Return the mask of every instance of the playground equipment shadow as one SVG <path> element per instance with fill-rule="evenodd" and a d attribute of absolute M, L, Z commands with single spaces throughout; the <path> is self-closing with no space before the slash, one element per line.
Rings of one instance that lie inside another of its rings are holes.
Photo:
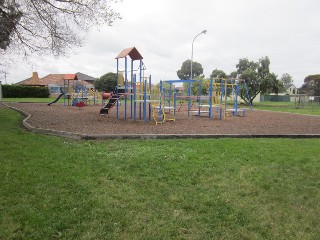
<path fill-rule="evenodd" d="M 80 139 L 132 138 L 198 138 L 237 137 L 299 137 L 320 138 L 320 117 L 268 111 L 253 111 L 247 110 L 245 116 L 231 116 L 224 120 L 220 120 L 217 112 L 212 120 L 205 116 L 188 116 L 187 112 L 177 112 L 176 121 L 168 121 L 163 124 L 155 125 L 153 120 L 144 123 L 143 120 L 123 119 L 124 113 L 121 107 L 119 111 L 119 119 L 116 118 L 116 109 L 112 109 L 108 116 L 99 117 L 99 111 L 102 106 L 86 106 L 82 108 L 72 107 L 66 107 L 60 104 L 56 104 L 51 106 L 41 103 L 10 103 L 9 106 L 29 117 L 24 120 L 24 124 L 29 130 L 45 134 L 51 134 Z"/>

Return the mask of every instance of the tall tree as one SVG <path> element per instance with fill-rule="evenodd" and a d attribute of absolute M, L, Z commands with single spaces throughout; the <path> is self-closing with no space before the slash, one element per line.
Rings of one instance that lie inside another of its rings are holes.
<path fill-rule="evenodd" d="M 203 74 L 203 69 L 201 64 L 197 62 L 192 62 L 192 69 L 193 75 L 194 76 L 190 77 L 191 71 L 191 60 L 185 60 L 182 65 L 180 70 L 177 71 L 177 76 L 182 80 L 193 79 L 200 76 L 200 78 Z"/>
<path fill-rule="evenodd" d="M 316 96 L 320 96 L 320 74 L 316 74 L 314 75 L 310 75 L 308 76 L 304 79 L 304 83 L 300 89 L 300 92 L 306 93 L 307 94 Z"/>
<path fill-rule="evenodd" d="M 256 69 L 257 67 L 257 63 L 252 61 L 250 61 L 246 58 L 241 58 L 243 59 L 239 59 L 239 63 L 236 66 L 238 75 L 239 74 L 241 74 L 248 69 Z"/>
<path fill-rule="evenodd" d="M 281 80 L 282 81 L 284 85 L 288 85 L 293 83 L 293 79 L 291 75 L 287 73 L 284 73 L 283 75 L 282 73 Z"/>
<path fill-rule="evenodd" d="M 251 104 L 254 99 L 259 93 L 263 94 L 272 92 L 277 82 L 277 77 L 274 73 L 270 73 L 269 65 L 270 67 L 270 59 L 266 56 L 267 57 L 260 58 L 258 62 L 249 61 L 247 58 L 240 59 L 238 64 L 236 65 L 237 69 L 237 73 L 240 74 L 240 78 L 245 80 L 246 82 L 250 97 Z M 240 97 L 245 100 L 247 99 L 246 93 L 245 89 L 241 89 L 240 93 Z"/>
<path fill-rule="evenodd" d="M 115 91 L 117 84 L 117 74 L 115 73 L 110 72 L 106 74 L 105 74 L 95 81 L 94 84 L 95 88 L 100 91 L 111 92 Z M 118 84 L 124 82 L 124 78 L 122 74 L 119 74 L 118 77 Z"/>
<path fill-rule="evenodd" d="M 235 71 L 231 72 L 228 76 L 230 78 L 237 78 L 238 75 L 237 71 Z"/>
<path fill-rule="evenodd" d="M 95 1 L 89 0 L 0 0 L 0 57 L 5 56 L 7 49 L 12 49 L 19 54 L 26 56 L 33 54 L 31 53 L 44 54 L 50 53 L 55 56 L 64 55 L 74 46 L 81 46 L 85 38 L 85 35 L 89 28 L 95 25 L 107 24 L 111 25 L 115 19 L 119 18 L 119 14 L 113 11 L 111 4 L 114 0 Z"/>
<path fill-rule="evenodd" d="M 204 76 L 195 77 L 197 78 L 195 79 L 199 81 L 197 81 L 192 83 L 191 89 L 191 93 L 196 96 L 201 95 L 207 95 L 209 92 L 210 81 L 209 79 L 205 79 Z M 188 89 L 189 85 L 190 84 L 185 82 L 183 85 L 184 87 L 184 89 Z"/>
<path fill-rule="evenodd" d="M 222 70 L 214 69 L 211 74 L 210 77 L 211 79 L 218 78 L 226 78 L 228 77 L 226 73 Z"/>
<path fill-rule="evenodd" d="M 271 93 L 275 93 L 277 95 L 280 93 L 285 91 L 285 89 L 284 84 L 282 80 L 277 78 L 277 76 L 273 73 L 272 73 L 268 76 L 270 77 L 271 87 L 268 92 Z"/>

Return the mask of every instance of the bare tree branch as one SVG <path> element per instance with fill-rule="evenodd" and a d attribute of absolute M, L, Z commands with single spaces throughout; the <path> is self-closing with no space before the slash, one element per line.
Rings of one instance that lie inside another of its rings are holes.
<path fill-rule="evenodd" d="M 120 18 L 119 14 L 113 11 L 111 4 L 118 2 L 114 0 L 0 0 L 0 57 L 9 52 L 6 48 L 13 50 L 27 56 L 34 54 L 50 54 L 57 56 L 68 54 L 73 47 L 82 45 L 87 30 L 94 25 L 101 25 L 103 24 L 112 25 L 113 21 Z"/>

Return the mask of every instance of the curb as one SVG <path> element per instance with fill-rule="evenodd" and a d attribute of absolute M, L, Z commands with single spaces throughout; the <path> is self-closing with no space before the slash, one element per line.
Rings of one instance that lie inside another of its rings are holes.
<path fill-rule="evenodd" d="M 102 134 L 84 134 L 62 131 L 54 130 L 50 129 L 38 128 L 33 126 L 27 122 L 31 117 L 32 115 L 20 109 L 13 107 L 2 102 L 0 102 L 3 105 L 21 114 L 26 117 L 22 122 L 23 126 L 28 130 L 35 133 L 47 135 L 51 135 L 58 136 L 66 138 L 82 140 L 95 140 L 128 139 L 152 140 L 157 139 L 197 139 L 210 138 L 214 139 L 223 138 L 288 138 L 292 139 L 315 138 L 320 138 L 320 134 L 247 134 L 243 135 L 239 134 L 108 134 L 110 135 Z"/>
<path fill-rule="evenodd" d="M 0 103 L 3 105 L 21 114 L 26 117 L 22 122 L 23 126 L 28 130 L 31 132 L 48 135 L 60 136 L 63 137 L 75 139 L 82 139 L 86 136 L 85 135 L 77 133 L 61 131 L 49 129 L 39 128 L 33 126 L 27 122 L 31 117 L 32 115 L 27 112 L 24 111 L 15 107 L 13 107 L 4 103 Z"/>

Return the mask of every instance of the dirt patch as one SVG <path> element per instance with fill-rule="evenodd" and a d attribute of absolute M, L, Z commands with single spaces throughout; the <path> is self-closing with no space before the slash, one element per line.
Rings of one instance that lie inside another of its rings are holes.
<path fill-rule="evenodd" d="M 99 111 L 102 106 L 86 106 L 80 109 L 76 107 L 66 106 L 57 104 L 50 106 L 43 103 L 12 103 L 11 106 L 18 108 L 33 115 L 28 121 L 34 127 L 78 133 L 83 134 L 241 134 L 245 135 L 268 134 L 274 135 L 291 134 L 320 134 L 320 116 L 314 116 L 254 110 L 254 111 L 247 110 L 245 117 L 235 116 L 231 116 L 224 120 L 219 120 L 219 114 L 215 113 L 214 118 L 192 116 L 188 117 L 187 112 L 177 112 L 176 121 L 166 122 L 157 126 L 153 120 L 144 123 L 142 120 L 133 121 L 128 113 L 129 119 L 125 120 L 123 118 L 124 114 L 123 107 L 120 108 L 119 115 L 119 119 L 116 118 L 116 109 L 111 109 L 109 116 L 103 117 L 99 117 Z"/>

